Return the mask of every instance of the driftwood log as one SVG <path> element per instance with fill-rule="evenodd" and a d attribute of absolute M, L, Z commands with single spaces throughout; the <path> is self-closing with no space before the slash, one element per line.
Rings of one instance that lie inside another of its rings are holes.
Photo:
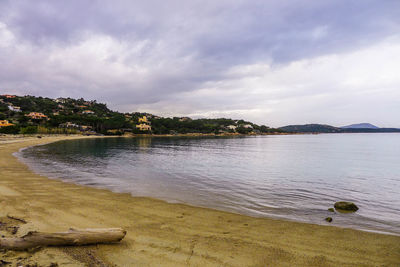
<path fill-rule="evenodd" d="M 86 245 L 102 243 L 112 243 L 121 241 L 126 236 L 126 231 L 120 228 L 92 229 L 75 229 L 71 228 L 66 232 L 51 233 L 31 232 L 20 238 L 0 238 L 0 249 L 17 250 L 24 250 L 37 247 L 51 246 Z"/>

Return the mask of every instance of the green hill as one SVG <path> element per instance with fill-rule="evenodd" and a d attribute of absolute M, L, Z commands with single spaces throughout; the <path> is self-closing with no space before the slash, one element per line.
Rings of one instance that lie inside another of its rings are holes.
<path fill-rule="evenodd" d="M 280 129 L 288 132 L 303 133 L 337 133 L 341 132 L 341 129 L 333 126 L 328 125 L 316 124 L 308 124 L 304 125 L 291 125 L 278 128 Z"/>
<path fill-rule="evenodd" d="M 2 95 L 0 98 L 0 120 L 7 120 L 15 126 L 0 127 L 0 133 L 33 133 L 37 131 L 45 133 L 75 133 L 82 132 L 90 134 L 98 133 L 105 134 L 121 134 L 128 132 L 139 134 L 166 134 L 207 133 L 238 133 L 242 134 L 257 133 L 269 133 L 282 132 L 282 130 L 270 128 L 264 125 L 258 125 L 247 121 L 222 118 L 216 119 L 194 119 L 183 117 L 166 118 L 147 113 L 136 112 L 128 113 L 122 113 L 110 110 L 106 104 L 98 103 L 94 100 L 88 101 L 84 99 L 60 98 L 55 99 L 31 96 L 18 96 Z M 151 126 L 151 131 L 147 130 L 139 130 L 136 126 L 141 123 L 138 119 L 146 115 L 146 124 Z M 32 114 L 33 111 L 40 114 Z"/>

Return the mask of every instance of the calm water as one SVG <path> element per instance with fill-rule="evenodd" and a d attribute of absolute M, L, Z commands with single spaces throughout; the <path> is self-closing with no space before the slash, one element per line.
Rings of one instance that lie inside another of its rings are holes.
<path fill-rule="evenodd" d="M 85 185 L 107 188 L 117 192 L 129 192 L 134 196 L 148 196 L 166 200 L 170 202 L 180 202 L 256 216 L 284 218 L 292 220 L 323 224 L 325 217 L 332 216 L 334 220 L 330 225 L 391 233 L 400 234 L 400 134 L 323 134 L 315 135 L 268 136 L 237 138 L 117 138 L 65 141 L 26 149 L 18 154 L 34 171 L 47 176 Z M 327 211 L 338 200 L 354 201 L 360 209 L 356 214 L 333 214 Z"/>

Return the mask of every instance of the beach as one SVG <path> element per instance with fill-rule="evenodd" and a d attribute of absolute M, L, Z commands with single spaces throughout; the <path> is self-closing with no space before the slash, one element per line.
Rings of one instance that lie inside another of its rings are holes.
<path fill-rule="evenodd" d="M 0 227 L 0 233 L 6 237 L 21 236 L 30 231 L 54 232 L 65 231 L 71 227 L 78 228 L 95 228 L 122 227 L 128 232 L 122 243 L 114 244 L 79 247 L 46 248 L 25 252 L 0 252 L 0 259 L 11 263 L 38 264 L 44 267 L 56 262 L 59 266 L 400 266 L 400 236 L 386 235 L 341 228 L 265 218 L 258 218 L 181 204 L 174 204 L 150 198 L 133 197 L 129 194 L 119 194 L 106 190 L 65 183 L 36 174 L 11 154 L 25 147 L 68 139 L 97 137 L 68 136 L 11 138 L 0 137 L 0 221 L 9 227 L 18 227 L 15 235 L 9 230 L 17 228 Z"/>

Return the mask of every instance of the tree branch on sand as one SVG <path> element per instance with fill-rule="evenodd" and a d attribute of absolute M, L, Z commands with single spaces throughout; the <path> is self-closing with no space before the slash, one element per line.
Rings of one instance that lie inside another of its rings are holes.
<path fill-rule="evenodd" d="M 52 246 L 75 246 L 105 243 L 113 243 L 121 241 L 126 236 L 126 231 L 120 228 L 91 229 L 75 229 L 71 228 L 66 232 L 51 233 L 31 232 L 20 238 L 0 238 L 0 249 L 13 250 L 24 250 L 37 247 Z"/>

